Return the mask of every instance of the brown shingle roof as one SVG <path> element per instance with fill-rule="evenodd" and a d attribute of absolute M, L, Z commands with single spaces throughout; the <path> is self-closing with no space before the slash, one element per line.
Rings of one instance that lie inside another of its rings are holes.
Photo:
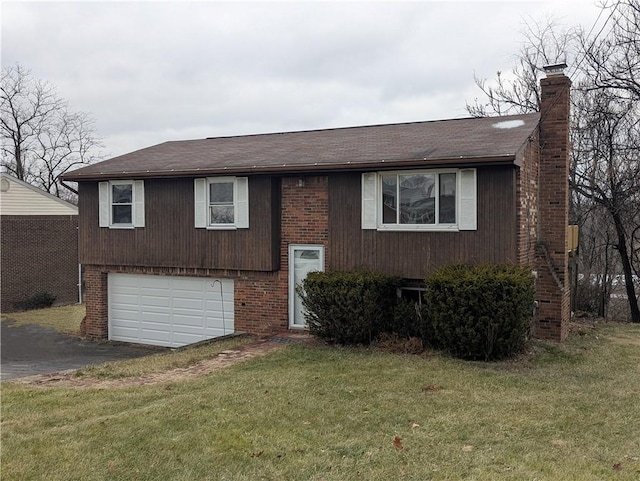
<path fill-rule="evenodd" d="M 65 180 L 83 180 L 107 178 L 121 178 L 226 174 L 240 174 L 282 172 L 326 171 L 342 169 L 371 169 L 458 164 L 491 163 L 517 163 L 519 153 L 537 127 L 539 117 L 538 113 L 500 117 L 459 119 L 281 133 L 212 138 L 199 140 L 171 141 L 119 156 L 66 174 Z"/>

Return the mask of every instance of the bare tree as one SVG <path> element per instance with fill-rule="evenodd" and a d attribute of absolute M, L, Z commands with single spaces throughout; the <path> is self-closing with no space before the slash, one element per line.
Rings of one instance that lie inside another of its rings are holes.
<path fill-rule="evenodd" d="M 574 117 L 576 121 L 573 134 L 574 143 L 573 148 L 575 161 L 571 177 L 571 187 L 576 194 L 590 200 L 604 212 L 603 222 L 609 222 L 614 228 L 615 234 L 610 242 L 607 238 L 606 244 L 613 246 L 618 253 L 630 308 L 632 321 L 640 323 L 640 316 L 633 278 L 633 233 L 637 227 L 635 223 L 640 205 L 637 201 L 640 197 L 640 109 L 637 102 L 629 100 L 621 101 L 619 96 L 607 89 L 596 90 L 587 89 L 574 95 Z"/>
<path fill-rule="evenodd" d="M 564 29 L 551 18 L 547 18 L 542 22 L 531 20 L 524 23 L 524 28 L 522 32 L 523 40 L 520 50 L 515 56 L 516 67 L 506 76 L 498 70 L 494 84 L 489 84 L 486 79 L 482 79 L 474 75 L 474 81 L 483 94 L 483 102 L 476 98 L 472 104 L 466 102 L 466 109 L 473 117 L 483 117 L 496 115 L 520 114 L 540 111 L 540 97 L 539 80 L 544 75 L 543 66 L 565 62 L 575 47 L 576 34 L 574 30 Z"/>
<path fill-rule="evenodd" d="M 622 0 L 613 6 L 602 9 L 610 14 L 601 30 L 594 35 L 576 29 L 565 30 L 553 22 L 527 24 L 523 32 L 524 44 L 517 56 L 517 65 L 511 73 L 509 82 L 499 71 L 496 81 L 490 85 L 485 80 L 475 79 L 486 100 L 465 105 L 471 115 L 482 116 L 539 111 L 539 82 L 542 66 L 563 60 L 563 50 L 569 58 L 575 55 L 572 123 L 570 135 L 573 146 L 569 181 L 572 189 L 570 218 L 581 226 L 581 240 L 582 267 L 586 283 L 590 284 L 595 278 L 601 294 L 600 312 L 605 313 L 615 274 L 623 273 L 632 322 L 640 322 L 640 315 L 633 274 L 638 275 L 640 258 L 640 113 L 638 105 L 640 98 L 640 2 L 636 0 Z M 610 24 L 610 29 L 600 38 Z"/>
<path fill-rule="evenodd" d="M 640 209 L 639 209 L 635 219 L 635 223 L 636 227 L 633 229 L 631 238 L 632 258 L 632 264 L 636 278 L 640 282 Z M 640 203 L 640 198 L 636 200 L 639 205 Z"/>
<path fill-rule="evenodd" d="M 585 152 L 583 158 L 585 170 L 577 174 L 574 189 L 605 208 L 616 232 L 615 248 L 619 254 L 632 321 L 640 323 L 640 311 L 634 276 L 640 269 L 635 252 L 638 248 L 636 238 L 640 223 L 640 17 L 640 0 L 621 0 L 612 6 L 608 21 L 612 24 L 609 33 L 605 37 L 591 39 L 583 32 L 579 36 L 584 57 L 583 80 L 576 91 L 585 101 L 577 106 L 581 111 L 581 117 L 592 119 L 583 123 L 594 143 L 590 152 Z"/>
<path fill-rule="evenodd" d="M 59 197 L 69 197 L 69 192 L 61 189 L 60 176 L 76 165 L 91 163 L 99 158 L 96 151 L 102 144 L 94 133 L 93 121 L 87 113 L 70 111 L 66 102 L 58 96 L 56 90 L 50 83 L 34 78 L 29 71 L 20 65 L 2 68 L 0 114 L 1 152 L 1 167 L 19 179 L 39 187 Z"/>
<path fill-rule="evenodd" d="M 580 38 L 584 55 L 584 71 L 592 83 L 591 88 L 611 90 L 622 97 L 640 99 L 640 2 L 636 0 L 619 0 L 611 8 L 610 21 L 612 25 L 609 34 L 597 41 L 591 40 L 588 35 L 582 34 Z"/>

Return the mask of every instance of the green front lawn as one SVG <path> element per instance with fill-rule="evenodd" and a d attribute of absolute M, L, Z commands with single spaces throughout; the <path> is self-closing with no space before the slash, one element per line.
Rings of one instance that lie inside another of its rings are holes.
<path fill-rule="evenodd" d="M 99 389 L 32 388 L 2 382 L 2 480 L 8 480 L 392 480 L 545 480 L 640 479 L 640 325 L 609 324 L 594 330 L 586 329 L 563 344 L 535 342 L 532 354 L 515 361 L 488 364 L 465 362 L 438 356 L 425 357 L 389 354 L 373 350 L 289 345 L 276 352 L 192 380 L 142 387 Z"/>

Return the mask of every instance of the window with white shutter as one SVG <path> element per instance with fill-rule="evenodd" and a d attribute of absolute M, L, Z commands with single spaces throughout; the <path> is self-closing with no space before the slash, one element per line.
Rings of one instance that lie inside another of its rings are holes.
<path fill-rule="evenodd" d="M 200 178 L 194 180 L 195 214 L 195 227 L 211 229 L 233 229 L 249 227 L 249 208 L 248 204 L 249 192 L 247 177 L 237 177 L 225 176 L 223 177 Z"/>
<path fill-rule="evenodd" d="M 145 226 L 145 210 L 144 181 L 140 180 L 114 180 L 99 183 L 99 223 L 100 227 L 111 228 L 133 228 Z"/>
<path fill-rule="evenodd" d="M 371 229 L 396 231 L 415 230 L 445 231 L 476 230 L 476 169 L 439 169 L 437 170 L 421 170 L 366 173 L 362 174 L 362 229 Z"/>

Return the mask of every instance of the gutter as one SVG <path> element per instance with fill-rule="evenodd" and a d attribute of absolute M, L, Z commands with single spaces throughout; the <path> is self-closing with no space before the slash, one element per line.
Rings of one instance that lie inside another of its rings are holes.
<path fill-rule="evenodd" d="M 80 171 L 66 174 L 61 178 L 66 181 L 87 181 L 113 179 L 134 179 L 157 178 L 190 177 L 216 175 L 253 175 L 315 173 L 322 174 L 340 171 L 364 171 L 395 170 L 410 167 L 426 167 L 430 168 L 449 167 L 453 165 L 457 167 L 495 166 L 500 165 L 517 165 L 517 158 L 515 154 L 506 154 L 504 155 L 468 158 L 462 157 L 456 157 L 437 159 L 428 159 L 386 160 L 329 164 L 325 163 L 301 164 L 285 164 L 273 166 L 234 167 L 155 170 L 94 172 L 84 174 Z"/>

